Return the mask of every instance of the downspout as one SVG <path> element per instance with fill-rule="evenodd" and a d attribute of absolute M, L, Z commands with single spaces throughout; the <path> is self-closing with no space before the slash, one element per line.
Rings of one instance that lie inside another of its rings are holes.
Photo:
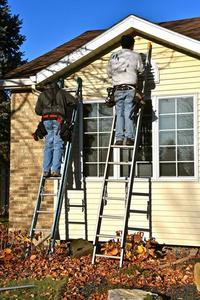
<path fill-rule="evenodd" d="M 36 89 L 36 84 L 35 84 L 31 85 L 31 87 L 32 93 L 38 96 L 39 96 L 41 92 L 40 91 Z"/>
<path fill-rule="evenodd" d="M 36 89 L 37 77 L 38 76 L 31 76 L 29 77 L 30 79 L 33 83 L 32 82 L 31 87 L 32 93 L 36 95 L 37 96 L 39 96 L 41 92 L 40 91 Z"/>

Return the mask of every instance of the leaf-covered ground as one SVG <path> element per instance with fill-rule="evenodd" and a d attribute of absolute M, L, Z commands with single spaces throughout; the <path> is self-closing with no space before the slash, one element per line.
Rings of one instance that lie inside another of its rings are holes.
<path fill-rule="evenodd" d="M 131 241 L 129 241 L 123 266 L 123 268 L 119 268 L 119 260 L 103 258 L 97 258 L 95 266 L 91 264 L 92 259 L 91 255 L 86 256 L 79 259 L 70 259 L 67 243 L 56 247 L 52 256 L 47 255 L 44 245 L 40 244 L 37 247 L 32 245 L 30 249 L 30 254 L 26 257 L 26 248 L 29 243 L 28 238 L 24 234 L 17 232 L 10 237 L 6 234 L 5 229 L 1 229 L 0 248 L 0 277 L 1 287 L 6 286 L 8 282 L 13 281 L 30 279 L 37 280 L 48 277 L 57 280 L 67 279 L 60 289 L 58 299 L 107 299 L 108 290 L 116 288 L 137 288 L 158 293 L 162 296 L 164 300 L 168 299 L 172 300 L 177 299 L 191 300 L 200 299 L 200 293 L 198 293 L 194 280 L 194 264 L 200 260 L 200 255 L 198 249 L 191 249 L 176 247 L 173 248 L 161 246 L 154 242 L 154 244 L 140 242 L 131 246 Z M 117 242 L 111 241 L 102 248 L 103 253 L 108 252 L 117 253 L 119 248 Z M 50 291 L 48 298 L 46 294 L 41 292 L 39 299 L 53 299 Z M 33 292 L 31 297 L 35 298 Z"/>

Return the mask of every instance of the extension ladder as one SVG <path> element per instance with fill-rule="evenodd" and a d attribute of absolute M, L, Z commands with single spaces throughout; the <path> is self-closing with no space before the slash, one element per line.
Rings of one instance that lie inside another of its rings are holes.
<path fill-rule="evenodd" d="M 76 105 L 72 112 L 71 120 L 72 130 L 72 135 L 70 140 L 66 142 L 63 161 L 61 169 L 61 177 L 44 177 L 42 171 L 38 192 L 37 199 L 33 216 L 32 223 L 29 236 L 32 242 L 35 232 L 44 232 L 49 233 L 50 238 L 49 253 L 51 252 L 54 247 L 55 243 L 56 235 L 60 218 L 61 210 L 63 202 L 63 197 L 65 190 L 66 184 L 66 180 L 70 161 L 71 153 L 75 132 L 77 120 L 77 117 L 81 101 L 80 97 L 82 96 L 81 88 L 82 90 L 82 82 L 81 78 L 78 78 L 77 83 L 77 87 L 75 91 L 75 95 L 79 100 L 79 104 Z M 53 215 L 53 220 L 51 228 L 36 228 L 39 215 L 48 216 L 49 214 Z M 50 197 L 48 196 L 56 197 L 55 210 L 51 211 L 40 210 L 41 204 L 45 197 Z M 44 192 L 45 184 L 50 181 L 53 182 L 57 181 L 58 185 L 58 189 L 57 193 L 48 193 Z"/>
<path fill-rule="evenodd" d="M 151 223 L 151 182 L 150 178 L 148 179 L 149 183 L 148 192 L 144 193 L 134 192 L 133 188 L 135 173 L 137 159 L 137 155 L 139 147 L 140 134 L 142 123 L 142 119 L 144 107 L 143 105 L 139 110 L 137 116 L 137 120 L 134 146 L 118 145 L 114 144 L 115 137 L 116 115 L 114 115 L 109 144 L 108 149 L 107 158 L 105 166 L 104 176 L 100 200 L 99 210 L 97 220 L 96 228 L 93 245 L 94 245 L 92 261 L 92 264 L 94 264 L 97 257 L 105 257 L 120 260 L 120 267 L 122 267 L 125 252 L 125 248 L 126 238 L 128 231 L 139 231 L 148 232 L 150 238 L 152 234 Z M 104 239 L 107 238 L 121 240 L 121 252 L 119 256 L 112 255 L 98 254 L 99 242 L 100 239 Z M 115 235 L 111 235 L 103 232 L 102 225 L 103 220 L 108 220 L 112 221 L 121 220 L 123 223 L 122 234 L 121 236 Z M 109 201 L 123 201 L 125 204 L 124 214 L 123 216 L 108 214 L 104 214 L 105 208 Z M 148 228 L 141 228 L 133 227 L 129 226 L 129 222 L 130 214 L 143 214 L 147 215 L 148 223 Z M 109 183 L 113 182 L 120 183 L 125 183 L 125 198 L 115 197 L 109 197 L 108 194 Z M 116 164 L 122 166 L 128 166 L 129 170 L 129 176 L 124 179 L 112 179 L 110 175 L 110 167 L 116 165 Z M 124 149 L 128 149 L 132 150 L 132 161 L 126 161 L 114 162 L 113 159 L 114 157 L 113 152 L 115 148 Z M 132 197 L 137 196 L 148 197 L 147 204 L 147 209 L 144 210 L 130 209 L 131 205 Z M 146 70 L 142 89 L 144 94 L 148 78 L 148 73 L 150 68 L 151 52 L 151 45 L 152 44 L 148 43 L 148 51 L 146 57 Z"/>

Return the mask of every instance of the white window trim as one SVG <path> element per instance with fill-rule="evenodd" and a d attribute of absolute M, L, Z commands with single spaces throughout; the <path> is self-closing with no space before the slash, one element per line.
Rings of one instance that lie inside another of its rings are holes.
<path fill-rule="evenodd" d="M 152 179 L 158 181 L 197 181 L 198 179 L 198 135 L 197 108 L 197 95 L 196 93 L 193 93 L 189 94 L 182 94 L 155 96 L 152 98 L 152 102 L 153 110 L 154 111 L 157 118 L 152 124 L 152 147 L 153 152 L 152 156 L 153 166 L 153 175 Z M 159 103 L 159 99 L 171 98 L 175 98 L 176 97 L 193 97 L 194 99 L 194 153 L 194 176 L 190 177 L 159 177 L 159 138 L 158 117 L 159 110 L 158 105 Z"/>
<path fill-rule="evenodd" d="M 97 177 L 95 176 L 89 176 L 85 178 L 86 182 L 88 181 L 88 182 L 92 181 L 90 182 L 102 182 L 104 176 Z M 91 104 L 98 103 L 105 103 L 105 99 L 91 99 L 87 100 L 83 100 L 83 105 L 85 104 L 89 104 L 93 103 Z M 111 108 L 109 109 L 113 109 L 115 108 Z"/>

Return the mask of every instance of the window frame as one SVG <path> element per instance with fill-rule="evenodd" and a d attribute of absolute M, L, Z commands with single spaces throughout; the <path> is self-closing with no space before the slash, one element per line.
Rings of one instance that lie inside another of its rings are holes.
<path fill-rule="evenodd" d="M 124 176 L 120 176 L 121 172 L 120 169 L 120 165 L 114 165 L 113 168 L 113 176 L 110 178 L 117 179 L 124 178 Z M 83 100 L 83 105 L 87 104 L 104 103 L 105 103 L 105 99 L 91 99 L 89 100 Z M 103 179 L 103 175 L 101 176 L 85 176 L 86 180 L 93 181 L 98 181 Z M 113 148 L 114 160 L 116 161 L 120 161 L 120 149 L 115 148 L 114 150 Z M 115 110 L 115 106 L 112 108 L 108 108 L 113 110 L 113 115 L 114 117 Z M 145 163 L 142 161 L 138 161 L 139 164 Z M 134 178 L 141 179 L 144 177 L 137 177 L 137 176 Z M 151 165 L 154 165 L 153 164 L 153 158 L 151 161 Z M 144 176 L 145 178 L 149 176 Z M 84 148 L 83 146 L 83 150 L 84 152 Z M 85 119 L 84 115 L 83 118 Z M 93 164 L 91 163 L 90 163 L 91 165 Z M 153 166 L 152 166 L 152 170 L 153 168 Z M 84 130 L 83 133 L 84 135 Z M 150 100 L 149 98 L 148 100 Z M 87 120 L 87 117 L 86 118 Z"/>
<path fill-rule="evenodd" d="M 152 128 L 152 141 L 153 153 L 152 157 L 153 167 L 153 175 L 152 179 L 156 180 L 157 181 L 194 181 L 198 180 L 198 128 L 197 123 L 198 125 L 197 118 L 197 95 L 196 93 L 193 93 L 189 94 L 183 94 L 156 96 L 152 97 L 152 101 L 153 111 L 154 111 L 156 115 L 156 119 L 157 120 L 153 121 Z M 159 155 L 159 104 L 159 100 L 165 99 L 180 98 L 187 98 L 192 96 L 193 100 L 193 114 L 194 118 L 193 122 L 194 142 L 194 176 L 159 176 L 159 162 L 160 164 Z"/>
<path fill-rule="evenodd" d="M 88 104 L 94 104 L 105 103 L 105 99 L 91 99 L 89 100 L 83 100 L 83 105 Z M 104 175 L 100 176 L 87 176 L 85 177 L 87 181 L 102 181 Z M 114 113 L 114 107 L 112 108 L 108 108 L 111 110 L 113 110 L 113 115 Z M 94 147 L 97 148 L 103 148 L 101 147 Z M 83 135 L 84 133 L 84 128 L 83 130 Z M 84 146 L 83 148 L 83 153 L 84 151 Z M 83 118 L 84 120 L 84 116 L 83 114 Z M 92 166 L 92 163 L 91 164 Z M 99 166 L 98 167 L 99 169 Z"/>

